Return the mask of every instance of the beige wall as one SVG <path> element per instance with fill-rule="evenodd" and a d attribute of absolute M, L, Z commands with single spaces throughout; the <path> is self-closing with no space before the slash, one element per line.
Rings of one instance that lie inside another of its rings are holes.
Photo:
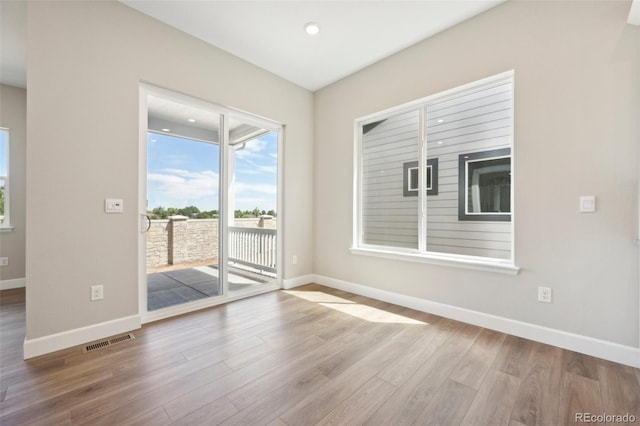
<path fill-rule="evenodd" d="M 30 2 L 28 6 L 28 128 L 29 136 L 27 182 L 27 338 L 31 339 L 138 314 L 138 145 L 138 84 L 142 81 L 285 123 L 284 210 L 279 218 L 283 220 L 285 259 L 298 254 L 299 264 L 284 263 L 284 279 L 312 273 L 313 260 L 310 215 L 312 211 L 313 95 L 308 91 L 141 14 L 117 2 Z M 120 215 L 105 215 L 102 201 L 107 197 L 123 198 L 125 213 Z M 89 286 L 104 284 L 104 301 L 89 302 Z"/>
<path fill-rule="evenodd" d="M 633 241 L 638 232 L 638 181 L 640 125 L 640 28 L 625 24 L 630 2 L 508 2 L 315 93 L 315 274 L 409 295 L 459 307 L 632 346 L 638 347 L 638 248 Z M 350 254 L 352 223 L 353 119 L 508 70 L 515 69 L 515 258 L 522 271 L 515 276 L 383 259 Z M 597 214 L 578 214 L 579 195 L 597 195 Z M 554 304 L 536 302 L 539 285 L 553 287 Z"/>
<path fill-rule="evenodd" d="M 25 275 L 25 185 L 26 125 L 26 90 L 10 86 L 0 85 L 0 127 L 8 128 L 10 133 L 10 214 L 11 225 L 14 229 L 9 232 L 0 232 L 0 257 L 9 257 L 9 263 L 8 267 L 0 267 L 0 284 L 9 280 L 23 279 Z"/>

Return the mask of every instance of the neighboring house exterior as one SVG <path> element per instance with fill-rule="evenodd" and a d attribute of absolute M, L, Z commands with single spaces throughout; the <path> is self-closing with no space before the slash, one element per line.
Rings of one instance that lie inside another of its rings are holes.
<path fill-rule="evenodd" d="M 510 164 L 512 125 L 512 83 L 505 83 L 448 100 L 427 104 L 425 117 L 426 135 L 427 242 L 427 251 L 506 259 L 510 259 L 512 239 L 510 181 L 511 170 Z M 419 235 L 417 167 L 419 153 L 420 113 L 415 109 L 363 126 L 363 243 L 417 249 Z"/>

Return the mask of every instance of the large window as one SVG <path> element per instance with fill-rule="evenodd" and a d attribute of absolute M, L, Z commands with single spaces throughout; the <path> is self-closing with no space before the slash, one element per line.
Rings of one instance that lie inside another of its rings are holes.
<path fill-rule="evenodd" d="M 481 265 L 514 272 L 513 233 L 513 92 L 513 72 L 507 72 L 357 120 L 356 211 L 354 217 L 354 253 L 405 258 L 415 260 Z"/>
<path fill-rule="evenodd" d="M 9 131 L 5 128 L 0 128 L 0 228 L 10 228 L 9 184 Z"/>

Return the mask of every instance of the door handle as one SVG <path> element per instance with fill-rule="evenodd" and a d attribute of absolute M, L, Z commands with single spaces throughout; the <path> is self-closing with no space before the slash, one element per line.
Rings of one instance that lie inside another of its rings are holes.
<path fill-rule="evenodd" d="M 146 233 L 150 230 L 151 224 L 151 218 L 150 216 L 146 214 L 144 214 L 140 215 L 143 216 L 146 220 L 147 224 L 145 228 L 141 233 Z"/>

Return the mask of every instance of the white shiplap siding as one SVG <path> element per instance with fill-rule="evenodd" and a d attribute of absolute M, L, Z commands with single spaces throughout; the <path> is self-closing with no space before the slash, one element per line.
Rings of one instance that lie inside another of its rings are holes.
<path fill-rule="evenodd" d="M 368 244 L 412 248 L 418 248 L 418 197 L 403 197 L 403 163 L 418 160 L 420 127 L 418 110 L 387 118 L 363 135 L 362 142 L 362 235 L 363 243 Z"/>
<path fill-rule="evenodd" d="M 511 258 L 511 222 L 458 221 L 458 155 L 511 147 L 512 116 L 511 103 L 512 83 L 507 83 L 428 106 L 426 114 L 427 155 L 429 159 L 438 157 L 439 169 L 438 195 L 427 196 L 427 250 L 430 251 L 507 259 Z"/>

